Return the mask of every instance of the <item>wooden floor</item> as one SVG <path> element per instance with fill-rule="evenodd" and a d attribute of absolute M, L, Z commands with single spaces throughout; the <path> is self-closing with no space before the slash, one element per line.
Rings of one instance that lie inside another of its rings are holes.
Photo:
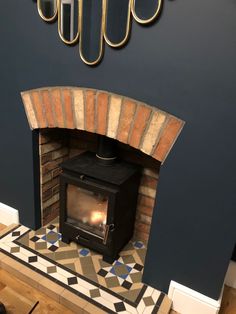
<path fill-rule="evenodd" d="M 223 296 L 221 307 L 219 314 L 236 314 L 236 289 L 235 289 L 225 286 Z"/>
<path fill-rule="evenodd" d="M 33 288 L 19 280 L 4 270 L 0 269 L 0 291 L 6 287 L 8 287 L 12 290 L 18 295 L 20 295 L 27 299 L 31 301 L 39 301 L 38 305 L 37 305 L 33 311 L 34 314 L 46 314 L 50 313 L 55 314 L 72 314 L 72 312 L 60 304 L 51 299 L 42 293 Z M 14 309 L 14 303 L 12 306 L 9 311 L 9 314 L 19 314 L 19 312 Z"/>
<path fill-rule="evenodd" d="M 33 312 L 35 314 L 72 314 L 74 313 L 57 302 L 25 283 L 24 283 L 4 270 L 0 268 L 0 291 L 6 287 L 8 287 L 13 290 L 19 295 L 21 295 L 25 298 L 35 301 L 39 301 L 38 305 L 35 308 Z M 221 309 L 219 314 L 236 314 L 236 290 L 229 287 L 225 286 L 223 296 Z M 0 223 L 0 231 L 6 227 Z M 9 311 L 9 314 L 20 314 L 13 311 Z M 179 314 L 174 311 L 171 311 L 170 314 Z"/>
<path fill-rule="evenodd" d="M 39 291 L 24 283 L 4 270 L 0 268 L 0 295 L 2 290 L 7 287 L 12 291 L 18 296 L 22 296 L 21 301 L 27 301 L 28 300 L 33 302 L 38 301 L 38 303 L 33 311 L 34 314 L 72 314 L 74 313 L 60 304 Z M 8 306 L 8 314 L 21 314 L 17 311 L 16 311 L 14 305 Z M 0 223 L 0 231 L 6 227 Z M 13 302 L 14 303 L 14 299 Z"/>

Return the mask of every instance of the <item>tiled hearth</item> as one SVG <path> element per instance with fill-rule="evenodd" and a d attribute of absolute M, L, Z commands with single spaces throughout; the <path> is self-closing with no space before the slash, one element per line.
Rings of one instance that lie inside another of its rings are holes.
<path fill-rule="evenodd" d="M 128 243 L 120 254 L 120 258 L 111 265 L 104 262 L 101 255 L 78 245 L 74 243 L 66 244 L 61 241 L 61 236 L 58 230 L 58 221 L 56 220 L 35 232 L 24 226 L 16 226 L 0 237 L 0 248 L 1 252 L 14 260 L 16 264 L 24 265 L 31 271 L 31 275 L 30 281 L 34 283 L 34 276 L 36 281 L 43 282 L 44 278 L 59 286 L 58 290 L 54 285 L 54 295 L 58 291 L 57 299 L 63 300 L 66 292 L 73 296 L 71 302 L 67 297 L 67 306 L 70 306 L 76 313 L 80 309 L 81 313 L 90 313 L 89 307 L 93 313 L 154 313 L 165 314 L 169 313 L 171 303 L 167 296 L 159 291 L 142 283 L 142 273 L 146 251 L 146 246 L 144 242 L 134 240 Z M 4 259 L 1 254 L 1 263 L 4 263 Z M 16 271 L 21 269 L 18 265 Z M 45 287 L 45 292 L 50 288 Z M 14 261 L 9 264 L 14 265 Z M 40 281 L 38 276 L 42 276 Z"/>

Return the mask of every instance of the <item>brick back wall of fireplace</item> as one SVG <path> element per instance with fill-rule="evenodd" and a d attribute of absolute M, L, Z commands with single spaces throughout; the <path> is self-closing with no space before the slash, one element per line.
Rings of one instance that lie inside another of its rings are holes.
<path fill-rule="evenodd" d="M 61 170 L 60 163 L 87 150 L 95 152 L 96 150 L 97 135 L 81 131 L 76 131 L 52 129 L 49 130 L 45 129 L 40 131 L 39 136 L 40 167 L 40 184 L 41 206 L 41 222 L 43 226 L 59 215 L 59 177 Z M 135 224 L 134 237 L 139 240 L 148 241 L 152 216 L 156 194 L 159 172 L 159 163 L 139 152 L 123 144 L 119 144 L 119 155 L 125 160 L 139 164 L 143 166 L 138 198 Z"/>

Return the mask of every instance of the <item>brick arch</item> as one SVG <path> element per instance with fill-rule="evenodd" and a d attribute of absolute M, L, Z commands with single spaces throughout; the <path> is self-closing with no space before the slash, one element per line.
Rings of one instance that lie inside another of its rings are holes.
<path fill-rule="evenodd" d="M 83 130 L 107 136 L 138 149 L 146 154 L 163 163 L 175 142 L 184 125 L 183 121 L 170 114 L 151 106 L 129 98 L 104 91 L 74 87 L 47 87 L 26 91 L 21 93 L 29 124 L 31 129 L 54 128 L 62 128 Z"/>

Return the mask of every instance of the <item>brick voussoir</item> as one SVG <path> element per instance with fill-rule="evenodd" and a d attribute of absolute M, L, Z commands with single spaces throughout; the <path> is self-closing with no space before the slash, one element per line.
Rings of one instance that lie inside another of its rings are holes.
<path fill-rule="evenodd" d="M 73 112 L 72 106 L 72 102 L 71 91 L 68 89 L 63 89 L 62 92 L 62 98 L 64 106 L 65 118 L 65 124 L 68 129 L 74 129 L 75 127 Z"/>
<path fill-rule="evenodd" d="M 133 123 L 133 120 L 135 113 L 137 105 L 138 104 L 134 101 L 127 98 L 124 98 L 124 100 L 122 104 L 122 109 L 119 123 L 118 130 L 117 138 L 120 142 L 127 143 L 128 141 L 129 134 Z"/>
<path fill-rule="evenodd" d="M 27 116 L 31 129 L 44 128 L 63 128 L 83 130 L 107 136 L 138 149 L 146 154 L 163 163 L 175 142 L 184 125 L 183 121 L 157 108 L 120 95 L 99 90 L 74 87 L 48 87 L 31 90 L 21 93 L 22 98 Z"/>
<path fill-rule="evenodd" d="M 178 137 L 178 136 L 184 125 L 184 122 L 172 116 L 171 115 L 168 122 L 162 132 L 159 142 L 153 154 L 152 153 L 152 157 L 162 162 L 163 163 L 171 149 Z"/>
<path fill-rule="evenodd" d="M 85 93 L 85 111 L 84 115 L 85 125 L 85 130 L 91 132 L 95 132 L 95 91 L 93 90 L 87 90 Z"/>
<path fill-rule="evenodd" d="M 38 91 L 32 91 L 31 93 L 31 97 L 32 103 L 34 107 L 35 113 L 37 120 L 37 121 L 39 128 L 45 128 L 48 126 L 45 113 L 45 108 L 41 98 L 40 92 Z"/>

